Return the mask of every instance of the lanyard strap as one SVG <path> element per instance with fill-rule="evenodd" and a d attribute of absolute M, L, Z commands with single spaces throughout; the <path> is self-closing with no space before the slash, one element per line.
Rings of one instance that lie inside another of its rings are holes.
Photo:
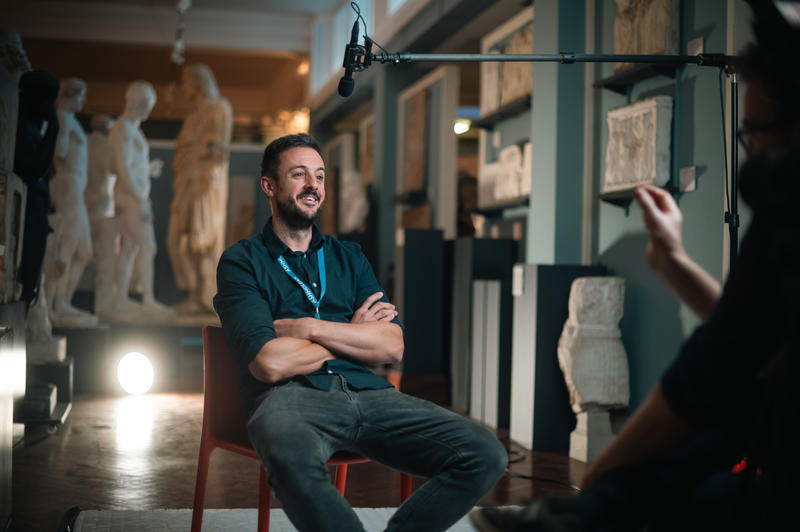
<path fill-rule="evenodd" d="M 318 260 L 318 268 L 321 290 L 319 299 L 316 298 L 311 290 L 291 269 L 282 255 L 277 258 L 278 262 L 288 276 L 294 280 L 300 287 L 309 301 L 314 305 L 315 311 L 315 318 L 320 320 L 319 308 L 326 291 L 326 278 L 324 258 L 323 247 L 321 246 L 318 250 L 317 254 Z"/>

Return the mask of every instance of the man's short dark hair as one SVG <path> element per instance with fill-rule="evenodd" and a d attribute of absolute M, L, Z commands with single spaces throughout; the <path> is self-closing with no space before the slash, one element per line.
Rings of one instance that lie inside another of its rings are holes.
<path fill-rule="evenodd" d="M 323 157 L 321 148 L 316 139 L 309 134 L 297 134 L 287 135 L 274 140 L 266 147 L 263 155 L 261 167 L 261 176 L 265 176 L 278 180 L 278 168 L 280 164 L 280 156 L 283 152 L 296 147 L 307 147 L 315 150 Z"/>
<path fill-rule="evenodd" d="M 800 27 L 786 19 L 771 1 L 761 0 L 747 0 L 753 11 L 752 25 L 755 41 L 740 52 L 740 58 L 738 69 L 745 81 L 761 81 L 765 92 L 781 120 L 787 123 L 797 124 L 800 120 L 800 104 L 797 97 L 800 86 L 800 61 L 796 52 L 800 47 Z"/>

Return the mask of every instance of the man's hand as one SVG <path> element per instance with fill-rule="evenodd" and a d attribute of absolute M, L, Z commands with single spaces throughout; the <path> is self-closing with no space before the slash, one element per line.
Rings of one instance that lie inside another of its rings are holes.
<path fill-rule="evenodd" d="M 398 315 L 394 305 L 388 302 L 382 302 L 378 300 L 383 296 L 383 292 L 376 292 L 368 297 L 352 316 L 350 323 L 356 323 L 376 321 L 385 321 L 390 322 Z"/>
<path fill-rule="evenodd" d="M 650 236 L 646 251 L 646 259 L 651 268 L 658 272 L 663 273 L 676 258 L 685 254 L 682 239 L 682 215 L 672 196 L 662 188 L 648 185 L 643 185 L 636 190 L 635 198 L 642 209 L 644 224 Z"/>
<path fill-rule="evenodd" d="M 687 254 L 682 241 L 682 215 L 672 196 L 666 191 L 657 187 L 646 185 L 636 189 L 635 199 L 642 208 L 644 223 L 650 237 L 646 250 L 646 258 L 649 265 L 665 282 L 670 289 L 702 320 L 706 320 L 714 309 L 721 294 L 721 284 L 707 272 Z"/>
<path fill-rule="evenodd" d="M 317 320 L 315 318 L 305 317 L 304 318 L 288 319 L 283 319 L 275 320 L 273 324 L 277 337 L 289 337 L 299 339 L 308 340 L 311 335 L 313 326 Z"/>

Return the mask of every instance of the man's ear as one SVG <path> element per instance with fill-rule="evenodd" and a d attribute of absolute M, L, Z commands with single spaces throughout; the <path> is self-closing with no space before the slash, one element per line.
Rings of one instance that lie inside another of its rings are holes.
<path fill-rule="evenodd" d="M 262 190 L 268 198 L 273 198 L 275 195 L 275 185 L 274 181 L 270 178 L 266 176 L 261 176 L 260 184 Z"/>

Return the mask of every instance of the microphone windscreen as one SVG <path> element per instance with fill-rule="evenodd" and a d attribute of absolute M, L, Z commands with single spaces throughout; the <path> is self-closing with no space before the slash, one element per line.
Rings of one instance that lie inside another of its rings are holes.
<path fill-rule="evenodd" d="M 341 77 L 338 87 L 338 93 L 343 97 L 349 97 L 352 93 L 354 89 L 354 81 L 352 78 L 348 79 L 345 77 Z"/>

